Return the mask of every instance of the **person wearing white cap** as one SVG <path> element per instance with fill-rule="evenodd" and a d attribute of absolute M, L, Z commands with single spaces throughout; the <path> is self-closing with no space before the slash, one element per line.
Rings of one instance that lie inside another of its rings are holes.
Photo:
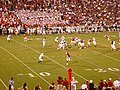
<path fill-rule="evenodd" d="M 112 90 L 113 84 L 111 77 L 110 79 L 109 77 L 108 82 L 108 88 L 111 90 Z"/>
<path fill-rule="evenodd" d="M 71 86 L 71 90 L 77 90 L 76 87 L 77 82 L 78 83 L 77 79 L 76 81 L 74 77 L 72 77 Z"/>
<path fill-rule="evenodd" d="M 94 90 L 94 85 L 93 80 L 90 80 L 89 86 L 89 90 Z"/>
<path fill-rule="evenodd" d="M 108 88 L 108 84 L 107 84 L 106 80 L 104 80 L 103 85 L 103 90 L 106 90 Z"/>
<path fill-rule="evenodd" d="M 38 63 L 42 62 L 43 61 L 44 53 L 41 53 L 39 57 L 39 59 Z"/>

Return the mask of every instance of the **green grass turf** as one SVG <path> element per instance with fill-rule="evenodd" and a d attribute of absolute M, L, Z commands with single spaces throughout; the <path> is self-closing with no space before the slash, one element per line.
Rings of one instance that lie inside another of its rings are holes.
<path fill-rule="evenodd" d="M 35 86 L 39 83 L 43 89 L 43 90 L 47 90 L 50 83 L 53 82 L 57 85 L 57 78 L 58 76 L 62 76 L 64 78 L 68 76 L 68 70 L 70 67 L 73 71 L 72 77 L 76 77 L 74 78 L 78 80 L 77 88 L 81 88 L 80 87 L 84 81 L 92 79 L 97 86 L 100 79 L 104 79 L 108 80 L 108 78 L 112 78 L 112 80 L 116 80 L 115 79 L 120 77 L 120 46 L 118 43 L 118 33 L 112 33 L 114 32 L 108 33 L 104 33 L 84 34 L 64 34 L 65 38 L 65 39 L 69 44 L 70 42 L 70 38 L 74 36 L 76 36 L 85 40 L 85 44 L 86 44 L 88 39 L 94 37 L 96 38 L 97 42 L 97 47 L 94 47 L 91 42 L 91 46 L 85 49 L 79 49 L 74 45 L 69 47 L 68 50 L 71 56 L 72 60 L 70 61 L 68 66 L 66 66 L 66 53 L 65 55 L 66 50 L 57 50 L 57 45 L 54 41 L 55 37 L 58 36 L 59 38 L 63 35 L 58 34 L 52 35 L 34 35 L 28 36 L 29 39 L 33 39 L 26 42 L 23 41 L 23 35 L 16 36 L 12 35 L 12 39 L 10 43 L 6 41 L 6 36 L 0 36 L 0 78 L 4 83 L 4 84 L 8 86 L 8 82 L 11 77 L 13 77 L 15 82 L 15 90 L 23 85 L 24 82 L 26 82 L 28 86 L 29 90 L 33 90 Z M 105 34 L 109 35 L 112 40 L 116 40 L 116 43 L 117 51 L 111 51 L 110 41 L 107 40 L 104 36 Z M 38 58 L 40 54 L 42 51 L 45 55 L 44 60 L 43 62 L 38 64 Z M 46 44 L 45 48 L 42 48 L 42 38 L 46 36 Z M 42 75 L 38 74 L 42 72 L 47 72 L 51 74 L 48 76 L 40 76 Z M 0 83 L 0 90 L 6 89 L 5 88 L 5 87 L 1 81 Z M 28 74 L 30 73 L 36 77 L 30 77 Z"/>

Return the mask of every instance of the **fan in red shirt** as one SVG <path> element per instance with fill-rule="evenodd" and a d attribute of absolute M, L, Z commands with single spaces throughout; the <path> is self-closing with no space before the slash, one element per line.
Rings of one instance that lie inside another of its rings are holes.
<path fill-rule="evenodd" d="M 54 82 L 49 86 L 49 90 L 56 90 L 56 85 L 55 87 Z"/>
<path fill-rule="evenodd" d="M 89 81 L 88 80 L 86 81 L 87 89 L 89 89 Z"/>
<path fill-rule="evenodd" d="M 112 90 L 113 84 L 112 80 L 111 79 L 110 77 L 108 80 L 108 88 L 111 90 Z"/>
<path fill-rule="evenodd" d="M 103 80 L 101 79 L 99 83 L 99 90 L 102 90 L 103 88 Z"/>
<path fill-rule="evenodd" d="M 60 76 L 59 75 L 57 82 L 57 90 L 61 90 L 63 85 L 63 78 Z"/>
<path fill-rule="evenodd" d="M 65 86 L 67 90 L 68 90 L 68 86 L 69 84 L 67 80 L 66 79 L 65 77 L 63 81 L 63 86 Z"/>
<path fill-rule="evenodd" d="M 106 80 L 104 80 L 103 85 L 103 90 L 107 89 L 108 88 L 108 84 L 107 84 Z"/>

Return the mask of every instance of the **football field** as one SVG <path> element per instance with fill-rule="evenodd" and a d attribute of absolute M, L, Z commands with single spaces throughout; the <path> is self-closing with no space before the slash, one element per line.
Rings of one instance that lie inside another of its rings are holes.
<path fill-rule="evenodd" d="M 62 76 L 63 78 L 67 78 L 68 74 L 68 69 L 71 68 L 72 70 L 72 76 L 77 80 L 78 80 L 77 88 L 80 88 L 84 81 L 89 80 L 93 80 L 94 83 L 96 88 L 101 78 L 102 79 L 108 80 L 108 78 L 112 78 L 113 81 L 118 78 L 120 78 L 120 44 L 118 43 L 119 35 L 118 37 L 118 32 L 109 32 L 102 33 L 104 32 L 98 32 L 100 33 L 79 34 L 61 34 L 41 35 L 32 35 L 28 36 L 29 41 L 25 42 L 23 41 L 24 36 L 22 35 L 14 36 L 13 34 L 10 42 L 7 42 L 6 39 L 7 36 L 0 36 L 0 90 L 3 90 L 8 87 L 8 82 L 12 76 L 14 79 L 15 85 L 14 83 L 15 90 L 16 90 L 22 86 L 24 82 L 26 82 L 29 89 L 30 90 L 34 90 L 34 88 L 39 82 L 43 90 L 47 90 L 49 85 L 54 81 L 55 85 L 57 84 L 57 80 L 58 76 Z M 64 35 L 65 39 L 69 45 L 70 42 L 72 37 L 75 36 L 79 38 L 83 38 L 85 42 L 85 46 L 87 43 L 87 39 L 95 37 L 97 42 L 97 47 L 96 47 L 91 43 L 89 47 L 87 48 L 82 49 L 78 49 L 78 45 L 71 45 L 66 49 L 57 50 L 58 45 L 54 40 L 57 35 L 59 39 Z M 104 37 L 105 35 L 109 35 L 111 40 L 115 40 L 116 42 L 116 46 L 117 50 L 112 52 L 111 47 L 111 42 Z M 68 51 L 69 52 L 71 56 L 71 60 L 67 66 L 66 64 L 66 51 Z M 41 53 L 44 53 L 44 58 L 42 63 L 38 63 L 38 58 Z M 46 38 L 46 44 L 44 48 L 42 46 L 42 40 L 45 36 Z"/>

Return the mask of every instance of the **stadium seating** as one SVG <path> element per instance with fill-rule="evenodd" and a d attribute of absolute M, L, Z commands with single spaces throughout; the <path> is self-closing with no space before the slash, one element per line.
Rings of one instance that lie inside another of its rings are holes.
<path fill-rule="evenodd" d="M 14 27 L 13 31 L 14 29 L 15 31 L 17 27 L 18 29 L 18 26 L 22 27 L 26 24 L 28 24 L 30 28 L 31 27 L 38 27 L 38 26 L 42 27 L 44 26 L 49 28 L 50 27 L 68 27 L 78 26 L 82 28 L 80 29 L 87 30 L 91 30 L 96 31 L 100 29 L 100 30 L 105 31 L 103 30 L 110 31 L 117 31 L 117 28 L 120 27 L 119 9 L 119 5 L 117 0 L 109 0 L 103 1 L 105 0 L 98 0 L 94 1 L 90 0 L 82 0 L 84 1 L 76 0 L 64 0 L 60 2 L 44 2 L 44 0 L 32 0 L 34 1 L 28 0 L 18 0 L 20 1 L 13 0 L 9 1 L 3 0 L 0 1 L 1 6 L 0 7 L 0 11 L 2 12 L 0 15 L 0 28 L 6 27 L 6 29 L 10 27 Z"/>

